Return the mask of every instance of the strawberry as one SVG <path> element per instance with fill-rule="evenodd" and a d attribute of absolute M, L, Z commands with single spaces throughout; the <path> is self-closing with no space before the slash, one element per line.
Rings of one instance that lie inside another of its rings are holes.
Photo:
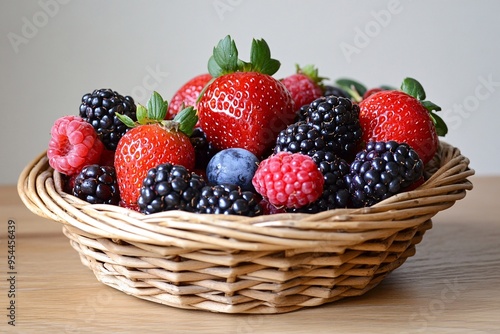
<path fill-rule="evenodd" d="M 214 79 L 207 86 L 200 96 L 198 107 L 199 124 L 205 133 L 209 141 L 219 150 L 238 147 L 245 148 L 260 159 L 271 150 L 275 142 L 277 134 L 295 119 L 295 107 L 292 97 L 284 85 L 272 76 L 280 68 L 280 61 L 271 58 L 269 47 L 264 40 L 253 40 L 251 50 L 250 63 L 238 59 L 238 53 L 235 43 L 228 35 L 214 49 L 213 56 L 209 59 L 208 69 Z"/>
<path fill-rule="evenodd" d="M 425 164 L 432 159 L 438 147 L 439 141 L 438 136 L 444 136 L 447 132 L 447 127 L 443 120 L 432 111 L 441 111 L 440 107 L 429 101 L 425 101 L 425 91 L 419 82 L 411 78 L 406 78 L 401 85 L 401 90 L 385 90 L 373 93 L 359 103 L 360 111 L 360 122 L 363 132 L 362 141 L 366 143 L 371 140 L 380 141 L 388 141 L 392 140 L 402 143 L 407 143 L 414 149 Z"/>
<path fill-rule="evenodd" d="M 202 90 L 213 77 L 208 73 L 204 73 L 196 76 L 191 79 L 178 89 L 171 99 L 168 108 L 167 115 L 166 119 L 173 119 L 179 112 L 183 107 L 181 106 L 191 106 L 196 107 L 196 102 Z"/>
<path fill-rule="evenodd" d="M 322 96 L 324 91 L 324 87 L 322 81 L 326 78 L 319 77 L 317 68 L 312 65 L 307 65 L 301 68 L 296 64 L 296 73 L 292 74 L 280 80 L 289 91 L 294 101 L 296 108 L 309 104 L 316 99 Z"/>
<path fill-rule="evenodd" d="M 137 123 L 127 116 L 117 115 L 123 123 L 132 128 L 119 140 L 115 154 L 115 166 L 118 184 L 121 196 L 121 205 L 131 208 L 135 208 L 142 184 L 148 170 L 162 163 L 170 163 L 183 166 L 190 170 L 194 169 L 195 155 L 194 149 L 189 138 L 197 121 L 196 111 L 192 106 L 184 109 L 172 120 L 164 120 L 169 104 L 155 91 L 147 103 L 147 108 L 141 105 L 137 105 Z"/>

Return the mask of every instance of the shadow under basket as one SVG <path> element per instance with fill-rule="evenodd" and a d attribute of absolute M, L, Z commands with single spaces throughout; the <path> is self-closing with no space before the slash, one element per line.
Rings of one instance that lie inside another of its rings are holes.
<path fill-rule="evenodd" d="M 469 160 L 456 148 L 442 141 L 435 156 L 426 168 L 426 182 L 415 190 L 398 194 L 371 207 L 356 209 L 337 209 L 315 214 L 275 214 L 250 218 L 230 215 L 207 215 L 176 211 L 170 211 L 147 215 L 118 206 L 90 204 L 62 191 L 62 177 L 50 167 L 45 152 L 30 163 L 19 177 L 18 192 L 25 205 L 35 214 L 61 223 L 72 246 L 79 254 L 83 264 L 92 270 L 99 281 L 132 296 L 177 308 L 206 310 L 213 312 L 267 314 L 288 312 L 332 302 L 347 297 L 362 295 L 379 284 L 387 275 L 415 254 L 415 246 L 432 226 L 431 218 L 440 211 L 450 208 L 456 201 L 462 199 L 473 186 L 468 178 L 475 173 L 469 166 Z"/>

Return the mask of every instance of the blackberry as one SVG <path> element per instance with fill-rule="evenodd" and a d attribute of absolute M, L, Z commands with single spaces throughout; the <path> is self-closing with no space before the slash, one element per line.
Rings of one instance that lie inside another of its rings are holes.
<path fill-rule="evenodd" d="M 319 199 L 307 206 L 296 209 L 292 209 L 289 211 L 296 212 L 315 213 L 336 208 L 343 208 L 348 206 L 350 197 L 348 189 L 345 183 L 344 178 L 350 171 L 348 162 L 331 151 L 326 138 L 317 127 L 305 121 L 300 121 L 290 125 L 278 135 L 274 152 L 275 153 L 286 151 L 293 153 L 300 153 L 310 156 L 314 161 L 322 173 L 324 179 L 323 192 Z"/>
<path fill-rule="evenodd" d="M 201 189 L 207 184 L 202 177 L 194 173 L 190 173 L 184 166 L 165 163 L 150 169 L 147 174 L 143 182 L 138 200 L 138 204 L 140 211 L 146 214 L 171 210 L 180 210 L 194 212 L 201 193 Z"/>
<path fill-rule="evenodd" d="M 195 150 L 195 169 L 201 170 L 205 170 L 210 160 L 218 151 L 213 145 L 207 138 L 205 132 L 201 128 L 197 127 L 193 131 L 192 135 L 190 136 L 190 140 Z"/>
<path fill-rule="evenodd" d="M 101 166 L 96 164 L 92 164 L 84 167 L 74 180 L 73 195 L 92 204 L 107 204 L 118 205 L 120 200 L 119 188 L 117 182 L 115 169 L 111 166 Z"/>
<path fill-rule="evenodd" d="M 93 126 L 103 144 L 108 150 L 115 151 L 119 140 L 128 130 L 129 128 L 115 116 L 116 113 L 129 116 L 133 121 L 137 121 L 136 112 L 136 106 L 132 97 L 128 96 L 123 96 L 116 92 L 110 89 L 97 89 L 90 93 L 83 95 L 79 110 L 79 114 L 82 118 Z"/>
<path fill-rule="evenodd" d="M 338 208 L 347 208 L 350 204 L 350 194 L 344 177 L 350 173 L 350 166 L 344 159 L 340 158 L 331 152 L 317 151 L 312 157 L 322 173 L 324 178 L 323 192 L 320 198 L 314 202 L 302 208 L 291 210 L 294 212 L 311 213 L 315 213 Z"/>
<path fill-rule="evenodd" d="M 326 143 L 326 151 L 332 152 L 343 158 L 350 160 L 355 154 L 362 135 L 362 130 L 359 121 L 359 106 L 352 103 L 350 99 L 342 97 L 332 96 L 318 98 L 309 105 L 301 108 L 298 115 L 299 119 L 313 125 L 321 134 Z"/>
<path fill-rule="evenodd" d="M 287 151 L 293 153 L 301 153 L 312 157 L 316 152 L 325 150 L 327 145 L 320 131 L 314 126 L 303 121 L 299 121 L 290 125 L 279 133 L 276 142 L 274 149 L 274 154 L 283 151 Z"/>
<path fill-rule="evenodd" d="M 326 96 L 334 95 L 335 96 L 347 98 L 351 98 L 349 94 L 344 90 L 338 87 L 330 85 L 325 85 L 324 87 L 324 91 L 323 95 Z"/>
<path fill-rule="evenodd" d="M 202 189 L 200 198 L 196 208 L 197 213 L 212 214 L 229 214 L 253 217 L 252 216 L 262 215 L 263 210 L 260 204 L 261 199 L 255 192 L 249 191 L 242 191 L 240 187 L 232 184 L 222 184 L 224 185 L 207 186 Z"/>
<path fill-rule="evenodd" d="M 398 143 L 394 141 L 382 142 L 376 142 L 372 141 L 367 144 L 366 148 L 358 153 L 351 164 L 350 173 L 345 177 L 351 194 L 354 207 L 370 206 L 402 191 L 423 176 L 424 164 L 417 154 L 410 146 L 405 143 Z"/>

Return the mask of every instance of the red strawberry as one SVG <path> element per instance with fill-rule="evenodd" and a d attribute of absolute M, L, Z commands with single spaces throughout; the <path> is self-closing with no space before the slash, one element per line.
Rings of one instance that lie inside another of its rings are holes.
<path fill-rule="evenodd" d="M 115 166 L 120 193 L 123 206 L 134 208 L 136 204 L 142 184 L 148 170 L 162 163 L 168 163 L 182 165 L 191 171 L 194 167 L 195 153 L 189 137 L 197 120 L 195 108 L 191 107 L 185 108 L 171 121 L 164 121 L 168 105 L 158 93 L 154 92 L 148 103 L 148 109 L 138 104 L 137 111 L 137 123 L 125 116 L 119 114 L 120 120 L 128 126 L 133 128 L 122 137 L 118 143 L 115 155 Z"/>
<path fill-rule="evenodd" d="M 201 95 L 198 106 L 199 123 L 209 140 L 218 150 L 236 147 L 245 148 L 260 158 L 273 147 L 277 134 L 295 119 L 295 107 L 292 97 L 283 84 L 271 76 L 279 69 L 280 62 L 271 58 L 269 48 L 265 40 L 253 40 L 251 51 L 251 63 L 240 61 L 235 44 L 228 35 L 214 49 L 214 53 L 209 62 L 209 71 L 215 79 Z"/>
<path fill-rule="evenodd" d="M 439 142 L 438 136 L 444 136 L 448 130 L 443 120 L 431 111 L 438 111 L 442 109 L 430 101 L 424 101 L 425 93 L 422 86 L 415 79 L 407 78 L 403 82 L 401 90 L 384 90 L 371 95 L 359 103 L 360 111 L 360 122 L 363 132 L 362 142 L 366 142 L 370 140 L 381 141 L 393 140 L 402 143 L 407 143 L 418 153 L 424 164 L 431 160 L 437 149 Z"/>
<path fill-rule="evenodd" d="M 175 115 L 179 113 L 183 106 L 191 106 L 196 107 L 197 103 L 196 102 L 200 94 L 203 89 L 212 78 L 212 77 L 209 73 L 205 73 L 196 76 L 191 79 L 182 86 L 177 91 L 171 99 L 168 108 L 167 115 L 167 119 L 173 119 Z"/>
<path fill-rule="evenodd" d="M 297 64 L 295 73 L 280 80 L 290 92 L 294 101 L 296 108 L 299 108 L 304 105 L 307 105 L 323 95 L 324 90 L 322 82 L 325 78 L 319 77 L 317 68 L 312 65 L 307 65 L 302 68 L 300 68 Z"/>

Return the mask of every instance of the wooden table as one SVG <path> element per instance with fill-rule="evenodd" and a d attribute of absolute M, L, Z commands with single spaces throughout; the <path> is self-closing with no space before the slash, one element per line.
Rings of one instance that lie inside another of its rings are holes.
<path fill-rule="evenodd" d="M 40 218 L 25 208 L 18 197 L 15 186 L 0 186 L 1 231 L 0 268 L 0 333 L 127 333 L 131 332 L 176 333 L 441 333 L 500 333 L 500 202 L 497 196 L 500 185 L 500 177 L 475 177 L 470 178 L 475 187 L 466 197 L 450 209 L 440 213 L 433 219 L 434 227 L 427 232 L 422 243 L 417 246 L 417 254 L 392 273 L 377 287 L 363 296 L 286 314 L 270 315 L 232 315 L 177 309 L 132 297 L 98 282 L 90 271 L 80 263 L 79 257 L 62 233 L 60 224 Z M 9 224 L 15 226 L 15 274 L 9 274 L 8 257 Z M 15 302 L 15 327 L 8 325 L 11 300 Z M 15 278 L 14 298 L 9 297 L 11 275 Z"/>

